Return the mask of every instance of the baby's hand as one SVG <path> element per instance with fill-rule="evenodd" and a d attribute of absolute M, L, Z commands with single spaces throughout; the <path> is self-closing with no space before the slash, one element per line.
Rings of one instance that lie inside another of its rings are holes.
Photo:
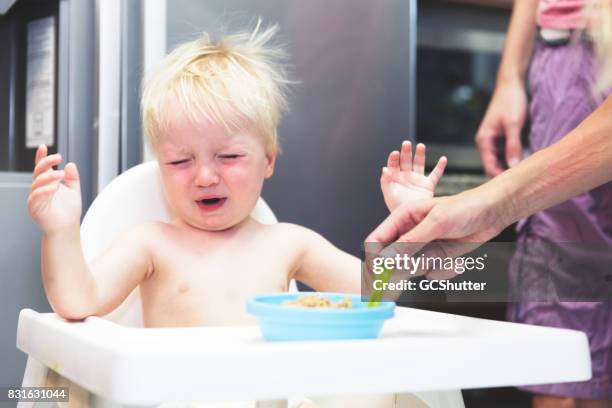
<path fill-rule="evenodd" d="M 386 205 L 391 211 L 404 202 L 430 198 L 434 195 L 435 188 L 439 181 L 443 173 L 447 163 L 446 157 L 441 157 L 429 176 L 425 176 L 424 172 L 425 168 L 425 145 L 419 143 L 416 148 L 414 159 L 412 161 L 412 149 L 410 141 L 404 141 L 401 148 L 401 152 L 395 151 L 391 152 L 388 158 L 387 167 L 383 167 L 381 179 L 381 187 Z"/>
<path fill-rule="evenodd" d="M 81 197 L 78 171 L 75 163 L 67 163 L 63 170 L 56 170 L 52 168 L 61 162 L 60 154 L 47 155 L 47 149 L 46 145 L 40 145 L 36 152 L 34 173 L 30 194 L 28 198 L 28 208 L 30 215 L 43 231 L 47 233 L 59 230 L 65 227 L 79 225 L 81 213 Z"/>

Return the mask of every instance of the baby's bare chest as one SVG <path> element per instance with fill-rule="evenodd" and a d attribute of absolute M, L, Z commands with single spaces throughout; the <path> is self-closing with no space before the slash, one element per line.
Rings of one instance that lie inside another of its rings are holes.
<path fill-rule="evenodd" d="M 163 320 L 180 320 L 183 325 L 192 324 L 234 324 L 243 322 L 246 317 L 245 306 L 248 299 L 258 294 L 287 291 L 294 263 L 293 256 L 287 252 L 277 251 L 264 245 L 253 245 L 241 247 L 237 245 L 198 248 L 167 244 L 157 250 L 154 256 L 154 273 L 140 285 L 146 314 L 164 316 Z"/>

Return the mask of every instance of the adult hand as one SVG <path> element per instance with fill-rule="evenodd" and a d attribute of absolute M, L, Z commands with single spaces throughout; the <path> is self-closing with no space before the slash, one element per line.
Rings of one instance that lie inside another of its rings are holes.
<path fill-rule="evenodd" d="M 423 252 L 425 256 L 446 257 L 456 257 L 471 251 L 500 233 L 511 222 L 503 217 L 504 212 L 494 195 L 476 188 L 453 196 L 429 199 L 403 204 L 393 211 L 384 222 L 377 227 L 366 239 L 366 244 L 371 248 L 381 247 L 394 243 L 390 248 L 383 250 L 386 256 L 406 252 L 410 256 L 419 251 Z M 447 271 L 428 271 L 428 278 L 445 279 L 455 275 Z"/>
<path fill-rule="evenodd" d="M 518 164 L 522 157 L 521 131 L 527 116 L 528 105 L 526 92 L 523 83 L 518 80 L 513 80 L 499 83 L 494 92 L 493 96 L 478 130 L 476 137 L 476 142 L 486 174 L 492 177 L 496 176 L 508 168 Z M 501 151 L 503 145 L 502 141 L 505 141 L 505 151 Z"/>

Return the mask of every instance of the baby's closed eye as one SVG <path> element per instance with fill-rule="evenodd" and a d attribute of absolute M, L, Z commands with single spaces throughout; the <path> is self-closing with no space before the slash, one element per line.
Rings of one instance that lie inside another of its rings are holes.
<path fill-rule="evenodd" d="M 240 153 L 224 153 L 216 155 L 217 160 L 221 162 L 222 164 L 229 165 L 236 164 L 242 162 L 243 158 L 246 157 L 246 154 Z"/>
<path fill-rule="evenodd" d="M 172 165 L 178 165 L 187 163 L 190 159 L 183 159 L 179 160 L 173 161 L 168 164 Z"/>

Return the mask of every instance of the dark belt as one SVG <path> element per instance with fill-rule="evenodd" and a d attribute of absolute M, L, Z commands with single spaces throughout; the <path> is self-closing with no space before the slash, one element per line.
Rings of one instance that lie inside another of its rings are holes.
<path fill-rule="evenodd" d="M 574 40 L 578 40 L 582 42 L 592 43 L 592 38 L 587 30 L 569 29 L 551 29 L 539 27 L 538 30 L 538 38 L 540 42 L 548 46 L 554 47 L 567 45 Z"/>

